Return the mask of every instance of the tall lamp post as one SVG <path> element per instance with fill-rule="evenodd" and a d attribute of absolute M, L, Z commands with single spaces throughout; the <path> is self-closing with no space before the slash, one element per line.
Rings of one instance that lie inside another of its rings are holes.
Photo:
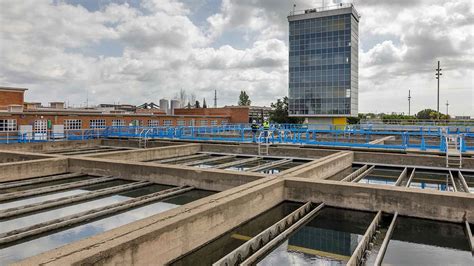
<path fill-rule="evenodd" d="M 438 61 L 438 68 L 436 69 L 437 73 L 434 75 L 436 75 L 437 83 L 437 113 L 438 121 L 440 118 L 440 112 L 439 114 L 440 103 L 439 99 L 440 95 L 440 78 L 442 75 L 441 71 L 443 70 L 440 67 L 440 61 Z"/>
<path fill-rule="evenodd" d="M 448 114 L 449 108 L 449 103 L 447 99 L 446 106 L 446 119 L 448 119 L 448 116 L 449 112 Z"/>
<path fill-rule="evenodd" d="M 409 90 L 408 100 L 409 108 L 408 112 L 408 116 L 411 116 L 411 91 Z"/>

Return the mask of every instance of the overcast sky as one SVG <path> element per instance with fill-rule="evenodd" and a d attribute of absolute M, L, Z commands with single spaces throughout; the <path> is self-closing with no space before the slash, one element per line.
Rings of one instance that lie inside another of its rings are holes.
<path fill-rule="evenodd" d="M 122 103 L 139 104 L 174 97 L 181 87 L 211 105 L 215 88 L 218 93 L 218 105 L 236 104 L 240 90 L 246 90 L 254 104 L 267 105 L 288 93 L 288 27 L 287 16 L 293 5 L 293 0 L 0 0 L 0 85 L 28 87 L 27 100 L 46 103 L 50 101 L 67 101 L 71 105 L 83 105 L 88 94 L 90 104 L 107 103 Z M 412 91 L 412 110 L 417 111 L 426 108 L 436 109 L 436 86 L 435 71 L 437 60 L 441 60 L 443 71 L 441 83 L 441 110 L 445 112 L 448 99 L 451 114 L 474 116 L 474 9 L 472 0 L 359 0 L 354 2 L 362 17 L 360 23 L 360 57 L 359 112 L 408 112 L 408 88 Z M 297 10 L 321 6 L 322 0 L 296 0 Z M 341 0 L 326 0 L 326 6 Z"/>

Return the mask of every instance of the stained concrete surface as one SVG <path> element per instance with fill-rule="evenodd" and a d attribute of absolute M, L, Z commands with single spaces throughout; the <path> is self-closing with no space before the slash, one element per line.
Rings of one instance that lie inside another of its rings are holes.
<path fill-rule="evenodd" d="M 175 199 L 186 204 L 154 214 L 135 216 L 115 225 L 113 229 L 92 236 L 86 234 L 84 239 L 72 242 L 58 249 L 45 252 L 30 253 L 31 257 L 26 256 L 17 265 L 44 264 L 61 265 L 91 263 L 110 265 L 114 264 L 139 265 L 167 263 L 201 246 L 222 234 L 258 216 L 286 200 L 301 202 L 324 202 L 329 206 L 376 212 L 380 210 L 390 214 L 396 212 L 406 216 L 459 223 L 465 220 L 474 222 L 474 196 L 468 193 L 431 191 L 409 188 L 335 181 L 331 180 L 349 174 L 365 163 L 387 164 L 397 166 L 442 167 L 444 158 L 430 154 L 405 154 L 398 152 L 384 152 L 353 150 L 323 149 L 283 145 L 270 148 L 270 156 L 281 158 L 307 158 L 310 162 L 280 172 L 276 175 L 191 167 L 140 161 L 165 159 L 205 152 L 244 155 L 258 155 L 257 146 L 249 144 L 242 145 L 178 142 L 155 143 L 158 147 L 137 149 L 135 140 L 106 140 L 108 141 L 74 142 L 68 147 L 67 143 L 19 146 L 19 150 L 25 151 L 25 156 L 31 156 L 31 151 L 44 158 L 0 164 L 0 182 L 25 179 L 68 172 L 113 176 L 133 181 L 146 180 L 155 183 L 173 186 L 187 185 L 202 189 L 220 192 L 189 203 L 184 199 Z M 133 149 L 81 156 L 72 156 L 39 155 L 39 152 L 79 148 L 90 149 L 98 145 L 115 146 L 120 147 L 129 147 Z M 469 177 L 474 174 L 471 165 L 473 159 L 466 159 L 464 174 Z M 46 198 L 36 197 L 40 201 Z M 24 201 L 19 205 L 28 203 Z"/>

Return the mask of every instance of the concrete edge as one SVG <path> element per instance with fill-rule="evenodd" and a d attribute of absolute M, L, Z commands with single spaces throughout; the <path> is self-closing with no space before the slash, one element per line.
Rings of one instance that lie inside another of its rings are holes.
<path fill-rule="evenodd" d="M 59 174 L 64 173 L 69 171 L 69 162 L 67 158 L 49 158 L 45 159 L 42 159 L 27 161 L 14 162 L 10 163 L 0 164 L 0 182 L 13 181 L 43 176 Z"/>
<path fill-rule="evenodd" d="M 159 265 L 169 262 L 174 259 L 200 246 L 231 229 L 251 219 L 283 201 L 284 185 L 284 180 L 270 177 L 221 192 L 193 202 L 105 232 L 26 259 L 12 265 L 67 265 L 100 264 L 115 264 L 114 258 L 125 261 L 131 264 L 140 264 L 144 265 L 148 263 Z M 185 250 L 176 250 L 173 255 L 168 251 L 156 248 L 154 241 L 166 244 L 168 249 L 176 245 L 166 236 L 169 234 L 174 235 L 182 233 L 199 236 L 199 241 L 191 245 L 191 235 L 181 241 L 187 241 Z M 209 225 L 227 223 L 223 216 L 227 216 L 231 213 L 239 213 L 241 208 L 245 208 L 246 212 L 242 212 L 241 217 L 234 217 L 233 224 L 225 224 L 223 228 L 214 227 Z M 277 199 L 271 197 L 264 200 L 264 190 L 277 189 L 282 191 L 276 193 Z M 204 226 L 208 228 L 202 232 L 198 230 L 189 230 L 179 231 L 180 227 Z M 139 251 L 140 244 L 150 246 L 154 252 Z M 222 207 L 234 203 L 238 205 L 233 208 Z M 253 201 L 245 200 L 248 195 L 253 195 Z M 163 257 L 153 258 L 164 251 Z M 124 258 L 124 256 L 136 258 L 136 260 Z M 248 204 L 252 202 L 257 204 Z"/>
<path fill-rule="evenodd" d="M 470 223 L 474 222 L 474 195 L 469 193 L 455 192 L 428 191 L 415 188 L 410 188 L 380 185 L 375 185 L 343 182 L 327 180 L 321 180 L 293 177 L 289 177 L 285 179 L 285 190 L 286 200 L 291 200 L 301 202 L 311 200 L 317 202 L 324 202 L 329 206 L 348 208 L 358 210 L 373 211 L 377 211 L 381 210 L 388 213 L 393 213 L 397 212 L 401 215 L 427 219 L 455 222 L 462 222 L 467 219 Z"/>
<path fill-rule="evenodd" d="M 279 176 L 290 176 L 309 177 L 304 174 L 309 174 L 311 171 L 326 165 L 336 162 L 341 158 L 349 156 L 350 161 L 352 165 L 353 159 L 353 152 L 349 151 L 342 151 L 319 159 L 301 165 L 284 171 L 279 174 Z M 332 173 L 335 171 L 330 171 L 331 173 L 325 173 L 317 178 L 322 178 L 328 175 L 333 175 L 349 166 L 345 166 L 345 168 L 341 169 L 338 168 L 336 172 Z"/>

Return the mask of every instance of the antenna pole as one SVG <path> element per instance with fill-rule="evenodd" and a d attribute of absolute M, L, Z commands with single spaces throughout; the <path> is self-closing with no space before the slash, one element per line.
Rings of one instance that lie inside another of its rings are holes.
<path fill-rule="evenodd" d="M 438 119 L 440 119 L 439 108 L 439 104 L 440 104 L 439 100 L 440 92 L 440 79 L 442 75 L 440 65 L 440 61 L 438 61 L 438 68 L 436 69 L 437 73 L 434 75 L 436 75 L 437 83 L 437 115 Z"/>
<path fill-rule="evenodd" d="M 408 115 L 411 116 L 411 91 L 409 90 L 408 100 L 409 106 Z"/>
<path fill-rule="evenodd" d="M 217 90 L 215 90 L 214 101 L 214 108 L 217 108 Z"/>
<path fill-rule="evenodd" d="M 446 106 L 446 115 L 448 118 L 449 104 L 448 100 L 447 99 Z M 447 117 L 446 119 L 448 119 Z"/>

